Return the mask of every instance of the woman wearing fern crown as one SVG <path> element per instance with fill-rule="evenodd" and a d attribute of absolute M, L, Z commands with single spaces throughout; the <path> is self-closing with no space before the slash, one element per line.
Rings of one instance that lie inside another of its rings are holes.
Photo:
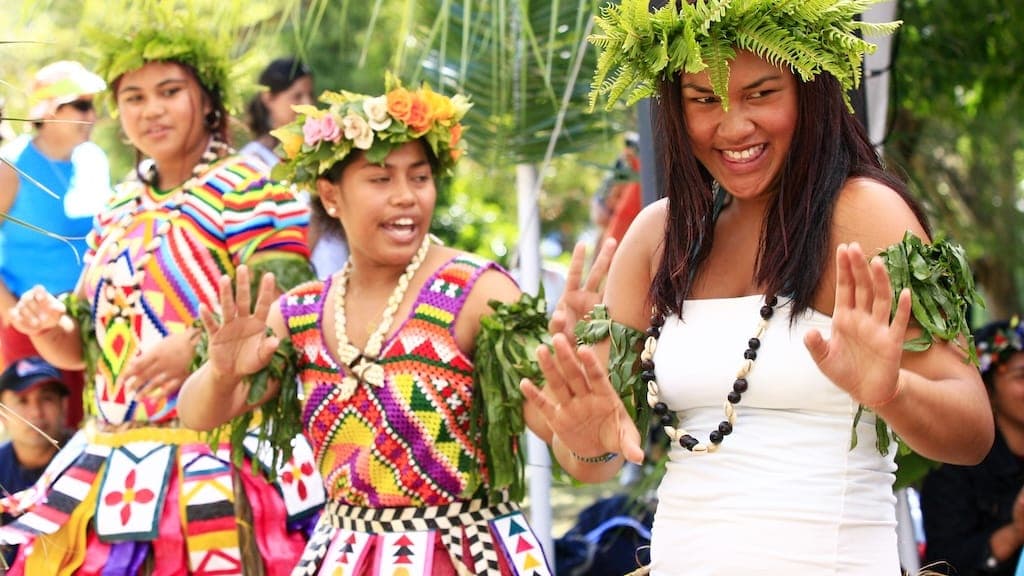
<path fill-rule="evenodd" d="M 435 243 L 429 233 L 438 187 L 461 154 L 462 119 L 470 104 L 464 96 L 445 97 L 424 86 L 412 91 L 389 79 L 387 92 L 383 96 L 327 92 L 319 98 L 326 107 L 298 107 L 298 120 L 276 132 L 288 157 L 279 167 L 281 178 L 315 188 L 329 215 L 339 218 L 347 234 L 351 255 L 344 269 L 324 281 L 306 284 L 275 300 L 265 276 L 251 313 L 251 293 L 241 271 L 234 292 L 227 278 L 221 280 L 221 304 L 226 322 L 204 313 L 210 360 L 185 383 L 182 395 L 182 419 L 190 426 L 209 429 L 269 398 L 299 397 L 302 409 L 294 414 L 312 442 L 330 500 L 296 573 L 392 574 L 397 562 L 413 574 L 550 574 L 539 543 L 515 503 L 523 494 L 522 449 L 515 443 L 526 424 L 543 438 L 551 436 L 534 409 L 521 401 L 515 367 L 498 362 L 494 344 L 481 344 L 504 328 L 520 329 L 514 342 L 526 355 L 545 333 L 544 304 L 523 295 L 508 274 L 486 259 Z M 295 346 L 289 361 L 301 386 L 274 380 L 261 398 L 240 381 L 264 370 L 272 351 Z"/>
<path fill-rule="evenodd" d="M 25 541 L 12 574 L 95 574 L 133 576 L 140 574 L 288 574 L 304 548 L 307 534 L 294 528 L 323 504 L 322 481 L 315 475 L 311 459 L 293 462 L 275 485 L 267 482 L 249 462 L 234 467 L 224 444 L 213 452 L 204 434 L 182 428 L 177 418 L 178 389 L 188 374 L 195 348 L 200 305 L 216 305 L 218 279 L 241 268 L 274 272 L 284 288 L 312 278 L 305 238 L 308 210 L 289 189 L 260 175 L 266 169 L 235 154 L 226 143 L 229 47 L 191 18 L 162 13 L 140 15 L 139 24 L 97 39 L 103 54 L 99 69 L 107 81 L 125 134 L 140 156 L 152 159 L 151 169 L 120 185 L 108 206 L 96 219 L 77 293 L 62 302 L 38 286 L 20 299 L 12 315 L 13 326 L 29 335 L 42 355 L 56 365 L 92 374 L 90 394 L 93 422 L 61 451 L 36 492 L 13 499 L 22 515 L 0 531 L 2 540 Z"/>
<path fill-rule="evenodd" d="M 649 8 L 646 0 L 628 0 L 603 9 L 595 42 L 602 50 L 595 86 L 598 95 L 660 98 L 659 123 L 654 127 L 666 197 L 643 209 L 617 251 L 606 283 L 604 303 L 612 320 L 646 333 L 641 361 L 644 402 L 673 440 L 653 528 L 650 571 L 655 574 L 898 574 L 893 492 L 895 446 L 879 421 L 924 456 L 948 462 L 976 463 L 993 442 L 992 421 L 983 386 L 969 359 L 964 310 L 974 291 L 959 248 L 948 244 L 928 245 L 928 226 L 902 183 L 885 172 L 843 94 L 857 83 L 863 53 L 873 47 L 854 33 L 873 29 L 854 18 L 869 3 L 847 0 L 811 3 L 773 0 L 673 2 Z M 527 381 L 523 393 L 542 408 L 554 433 L 553 451 L 567 471 L 585 482 L 610 479 L 624 459 L 641 461 L 640 437 L 605 373 L 624 369 L 599 360 L 609 345 L 574 347 L 564 333 L 553 337 L 554 353 L 537 352 L 547 381 L 543 396 Z M 932 305 L 944 295 L 949 329 L 911 311 L 905 255 L 909 251 L 941 277 L 913 290 L 913 298 Z"/>

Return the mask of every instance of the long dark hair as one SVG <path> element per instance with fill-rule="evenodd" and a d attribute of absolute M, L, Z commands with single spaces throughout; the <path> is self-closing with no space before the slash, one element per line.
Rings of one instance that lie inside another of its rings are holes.
<path fill-rule="evenodd" d="M 897 191 L 927 230 L 926 215 L 908 194 L 905 182 L 886 172 L 861 123 L 847 110 L 839 83 L 829 73 L 822 73 L 810 82 L 797 81 L 798 118 L 793 140 L 762 225 L 755 268 L 755 282 L 767 292 L 793 298 L 793 318 L 810 307 L 831 254 L 830 239 L 834 209 L 842 186 L 852 177 L 867 177 L 883 183 Z M 660 106 L 653 132 L 664 177 L 660 181 L 668 203 L 663 255 L 650 290 L 649 299 L 658 310 L 682 315 L 682 305 L 692 291 L 698 272 L 710 253 L 714 230 L 713 177 L 695 158 L 686 128 L 680 77 L 676 76 L 662 83 L 660 90 Z"/>
<path fill-rule="evenodd" d="M 278 94 L 288 89 L 300 78 L 311 76 L 312 72 L 301 60 L 291 57 L 275 59 L 263 70 L 258 79 L 260 85 L 265 87 L 270 94 Z M 270 113 L 263 101 L 260 94 L 255 94 L 247 105 L 248 119 L 247 125 L 254 137 L 259 137 L 269 133 L 275 127 L 271 125 Z"/>

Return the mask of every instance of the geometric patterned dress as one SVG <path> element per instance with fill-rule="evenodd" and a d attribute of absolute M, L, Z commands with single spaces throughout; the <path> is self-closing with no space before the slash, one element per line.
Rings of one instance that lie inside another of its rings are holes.
<path fill-rule="evenodd" d="M 231 575 L 246 574 L 289 574 L 305 545 L 304 533 L 290 529 L 321 506 L 325 497 L 307 445 L 299 447 L 274 486 L 248 465 L 233 467 L 226 444 L 210 448 L 204 435 L 177 425 L 176 394 L 158 399 L 133 396 L 120 376 L 130 360 L 166 337 L 190 330 L 201 303 L 216 309 L 218 279 L 244 263 L 257 264 L 287 257 L 298 262 L 309 256 L 305 238 L 309 210 L 286 188 L 266 180 L 262 164 L 231 155 L 214 164 L 188 187 L 163 193 L 137 181 L 122 184 L 90 234 L 82 287 L 91 309 L 99 357 L 88 384 L 86 403 L 93 418 L 58 454 L 37 486 L 15 498 L 22 514 L 16 522 L 0 529 L 0 541 L 23 544 L 10 574 L 94 574 L 100 576 L 151 574 Z"/>
<path fill-rule="evenodd" d="M 328 503 L 294 575 L 306 575 L 551 574 L 538 541 L 515 503 L 486 501 L 488 474 L 480 436 L 473 432 L 471 417 L 474 394 L 473 361 L 458 348 L 453 330 L 459 314 L 479 275 L 497 265 L 467 254 L 454 258 L 434 272 L 418 294 L 410 314 L 383 346 L 377 362 L 386 373 L 382 386 L 360 383 L 353 389 L 341 385 L 348 366 L 341 366 L 334 351 L 325 348 L 322 330 L 324 313 L 333 313 L 333 306 L 324 304 L 334 278 L 298 286 L 281 298 L 281 309 L 297 354 L 303 424 L 327 491 Z"/>

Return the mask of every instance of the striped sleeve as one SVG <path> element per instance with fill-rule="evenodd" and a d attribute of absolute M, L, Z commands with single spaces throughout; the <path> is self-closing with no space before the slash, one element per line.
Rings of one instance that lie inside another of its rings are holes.
<path fill-rule="evenodd" d="M 226 245 L 232 261 L 235 266 L 248 262 L 257 254 L 264 258 L 274 253 L 287 257 L 297 257 L 308 260 L 310 253 L 307 243 L 307 231 L 310 215 L 308 204 L 303 201 L 289 188 L 269 180 L 254 166 L 244 159 L 225 167 L 225 177 L 235 180 L 235 185 L 223 191 L 223 222 Z"/>

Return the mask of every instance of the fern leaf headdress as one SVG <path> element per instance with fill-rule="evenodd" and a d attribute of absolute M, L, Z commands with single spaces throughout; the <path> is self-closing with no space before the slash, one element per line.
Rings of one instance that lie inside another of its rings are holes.
<path fill-rule="evenodd" d="M 656 94 L 660 82 L 674 74 L 708 72 L 713 91 L 721 100 L 723 107 L 728 108 L 729 61 L 734 58 L 737 50 L 748 50 L 779 67 L 788 66 L 802 81 L 810 81 L 824 71 L 834 76 L 846 92 L 860 85 L 863 54 L 875 51 L 876 46 L 857 35 L 882 35 L 894 32 L 902 22 L 868 23 L 854 19 L 870 6 L 884 0 L 698 0 L 694 2 L 669 0 L 667 4 L 653 12 L 648 10 L 648 0 L 622 0 L 621 4 L 604 6 L 595 22 L 604 34 L 593 34 L 588 40 L 601 50 L 590 96 L 591 109 L 605 95 L 607 110 L 625 96 L 627 105 Z M 843 92 L 848 108 L 853 111 L 848 95 Z"/>
<path fill-rule="evenodd" d="M 229 112 L 235 112 L 242 101 L 240 96 L 243 84 L 252 83 L 247 78 L 253 76 L 253 63 L 245 55 L 246 47 L 236 42 L 239 31 L 252 26 L 243 22 L 244 17 L 235 3 L 227 2 L 218 3 L 195 0 L 144 1 L 133 3 L 120 13 L 125 21 L 115 26 L 91 30 L 90 41 L 100 53 L 97 71 L 111 87 L 122 74 L 141 68 L 147 63 L 172 61 L 188 65 L 194 70 L 200 83 L 223 102 Z"/>

